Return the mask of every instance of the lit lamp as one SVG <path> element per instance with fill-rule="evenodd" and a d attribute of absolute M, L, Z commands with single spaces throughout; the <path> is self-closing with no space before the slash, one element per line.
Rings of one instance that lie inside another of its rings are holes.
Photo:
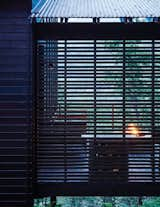
<path fill-rule="evenodd" d="M 126 132 L 128 134 L 135 135 L 137 137 L 141 135 L 140 129 L 139 128 L 136 124 L 132 123 L 128 124 L 128 126 Z"/>

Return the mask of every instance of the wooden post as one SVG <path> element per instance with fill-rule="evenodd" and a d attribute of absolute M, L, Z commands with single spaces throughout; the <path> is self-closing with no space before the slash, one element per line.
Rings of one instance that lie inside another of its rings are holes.
<path fill-rule="evenodd" d="M 138 197 L 138 205 L 139 207 L 143 205 L 142 197 Z"/>
<path fill-rule="evenodd" d="M 52 196 L 54 197 L 51 197 L 51 207 L 55 207 L 56 205 L 56 196 Z"/>

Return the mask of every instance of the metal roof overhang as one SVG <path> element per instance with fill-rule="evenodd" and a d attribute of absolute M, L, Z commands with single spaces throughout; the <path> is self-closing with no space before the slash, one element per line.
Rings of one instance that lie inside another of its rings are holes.
<path fill-rule="evenodd" d="M 41 0 L 39 4 L 33 9 L 31 17 L 33 25 L 34 32 L 36 39 L 75 39 L 138 39 L 159 38 L 159 24 L 154 22 L 146 23 L 134 22 L 136 23 L 107 23 L 101 22 L 93 23 L 95 22 L 87 23 L 68 23 L 67 21 L 63 23 L 56 23 L 56 19 L 59 18 L 65 19 L 72 18 L 114 18 L 129 17 L 133 18 L 142 17 L 160 17 L 160 4 L 159 0 L 97 0 Z"/>
<path fill-rule="evenodd" d="M 135 18 L 139 17 L 143 18 L 150 17 L 159 17 L 160 15 L 160 4 L 159 0 L 104 0 L 47 0 L 44 2 L 44 0 L 40 0 L 45 3 L 41 4 L 41 3 L 38 4 L 42 6 L 37 6 L 32 10 L 32 14 L 31 17 L 34 18 L 46 19 L 59 18 L 95 18 L 93 17 L 102 18 L 110 18 L 131 17 Z"/>

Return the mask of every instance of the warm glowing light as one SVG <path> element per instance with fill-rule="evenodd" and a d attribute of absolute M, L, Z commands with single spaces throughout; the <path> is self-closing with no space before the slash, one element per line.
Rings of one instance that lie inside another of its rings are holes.
<path fill-rule="evenodd" d="M 133 135 L 138 136 L 140 135 L 140 131 L 139 127 L 135 124 L 134 123 L 130 123 L 129 125 L 128 123 L 128 129 L 127 127 L 126 133 L 129 134 Z"/>

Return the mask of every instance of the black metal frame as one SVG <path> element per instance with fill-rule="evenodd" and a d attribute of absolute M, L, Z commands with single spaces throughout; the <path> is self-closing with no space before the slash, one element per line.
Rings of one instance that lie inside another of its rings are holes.
<path fill-rule="evenodd" d="M 89 39 L 105 39 L 132 40 L 132 39 L 136 40 L 141 39 L 145 40 L 149 39 L 154 41 L 154 39 L 160 40 L 160 33 L 159 31 L 160 27 L 159 23 L 152 23 L 33 23 L 34 40 L 36 45 L 36 40 L 55 40 L 62 39 L 60 40 Z M 159 184 L 155 183 L 115 183 L 117 184 L 109 183 L 101 183 L 103 184 L 95 183 L 50 183 L 46 184 L 36 183 L 36 176 L 34 176 L 34 183 L 36 184 L 35 197 L 52 196 L 92 196 L 114 196 L 156 196 L 160 195 L 160 189 Z M 34 64 L 34 81 L 38 81 L 36 77 L 38 73 Z M 34 95 L 36 96 L 37 92 L 37 83 L 34 83 Z M 33 164 L 36 172 L 36 160 L 35 158 Z M 35 110 L 35 118 L 34 122 L 36 131 L 36 112 Z M 34 58 L 36 63 L 36 55 L 34 52 Z M 35 102 L 34 106 L 36 111 L 36 103 Z M 154 68 L 152 74 L 154 77 Z M 152 110 L 154 114 L 154 109 L 152 106 Z M 154 90 L 152 94 L 154 95 Z M 36 150 L 36 145 L 34 149 Z M 34 100 L 36 100 L 35 96 Z"/>

